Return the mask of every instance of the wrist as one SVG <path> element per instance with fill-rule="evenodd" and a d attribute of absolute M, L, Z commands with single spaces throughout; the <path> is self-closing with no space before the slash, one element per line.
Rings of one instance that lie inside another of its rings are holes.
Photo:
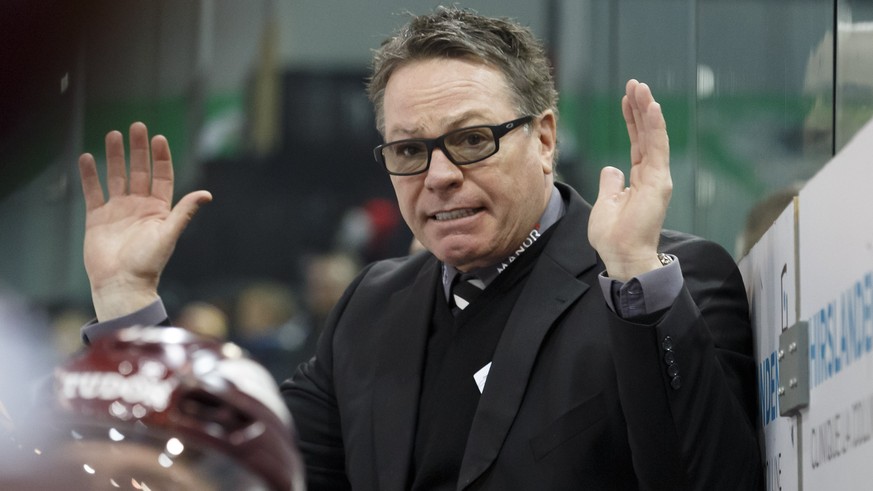
<path fill-rule="evenodd" d="M 127 315 L 147 306 L 159 299 L 156 287 L 130 285 L 123 282 L 116 282 L 98 287 L 92 287 L 92 300 L 97 319 L 101 322 Z"/>
<path fill-rule="evenodd" d="M 662 267 L 672 262 L 672 257 L 656 253 L 652 253 L 635 260 L 611 261 L 604 260 L 606 271 L 608 277 L 622 282 L 626 282 L 633 278 L 657 269 Z"/>

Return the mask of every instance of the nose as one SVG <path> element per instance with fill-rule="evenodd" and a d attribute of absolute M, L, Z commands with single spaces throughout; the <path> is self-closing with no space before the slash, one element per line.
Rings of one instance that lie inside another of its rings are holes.
<path fill-rule="evenodd" d="M 430 189 L 436 190 L 445 189 L 458 186 L 463 180 L 463 173 L 461 169 L 450 161 L 441 148 L 434 148 L 432 152 L 430 164 L 425 176 L 425 186 Z"/>

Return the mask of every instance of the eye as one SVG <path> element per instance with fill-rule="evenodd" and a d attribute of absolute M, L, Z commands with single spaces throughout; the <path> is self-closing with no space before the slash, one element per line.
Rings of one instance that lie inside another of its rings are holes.
<path fill-rule="evenodd" d="M 481 144 L 485 140 L 484 136 L 478 133 L 471 133 L 466 135 L 465 136 L 464 143 L 468 145 L 473 146 Z"/>
<path fill-rule="evenodd" d="M 453 135 L 447 143 L 453 147 L 462 148 L 466 148 L 479 147 L 490 143 L 492 139 L 487 128 L 470 128 L 472 129 L 463 130 Z"/>
<path fill-rule="evenodd" d="M 409 159 L 410 158 L 414 158 L 423 152 L 423 146 L 419 143 L 400 143 L 392 146 L 392 151 L 396 157 Z"/>

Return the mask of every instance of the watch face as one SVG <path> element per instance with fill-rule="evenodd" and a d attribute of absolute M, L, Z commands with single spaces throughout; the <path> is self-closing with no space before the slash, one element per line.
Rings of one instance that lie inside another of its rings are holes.
<path fill-rule="evenodd" d="M 662 253 L 658 253 L 658 258 L 661 264 L 665 266 L 670 264 L 673 262 L 673 258 L 670 256 L 666 254 Z"/>

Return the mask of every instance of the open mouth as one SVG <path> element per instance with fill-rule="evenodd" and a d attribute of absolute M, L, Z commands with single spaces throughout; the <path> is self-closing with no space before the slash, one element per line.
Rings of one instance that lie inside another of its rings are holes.
<path fill-rule="evenodd" d="M 474 215 L 484 208 L 468 208 L 466 209 L 460 209 L 449 211 L 443 212 L 439 212 L 433 215 L 432 218 L 438 221 L 444 221 L 457 219 L 467 217 Z"/>

